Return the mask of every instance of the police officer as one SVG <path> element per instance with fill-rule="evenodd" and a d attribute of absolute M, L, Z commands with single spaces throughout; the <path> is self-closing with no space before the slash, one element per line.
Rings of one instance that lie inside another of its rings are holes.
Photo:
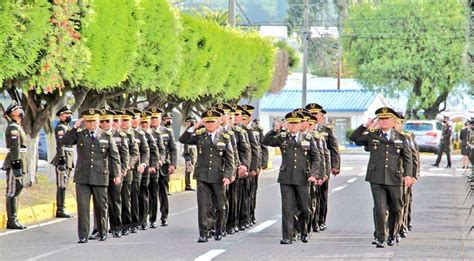
<path fill-rule="evenodd" d="M 56 154 L 51 163 L 56 167 L 56 183 L 57 187 L 56 196 L 56 204 L 57 208 L 56 213 L 56 217 L 61 218 L 71 218 L 72 216 L 65 212 L 65 202 L 66 190 L 68 182 L 73 170 L 74 166 L 74 156 L 73 152 L 74 150 L 72 146 L 62 146 L 61 140 L 64 135 L 70 128 L 69 124 L 72 119 L 72 112 L 69 106 L 65 105 L 57 111 L 56 115 L 59 119 L 59 122 L 54 131 L 55 132 L 56 146 Z"/>
<path fill-rule="evenodd" d="M 383 107 L 376 110 L 378 129 L 367 128 L 373 124 L 373 120 L 369 119 L 367 123 L 357 128 L 352 134 L 350 138 L 354 143 L 369 147 L 370 155 L 367 171 L 366 181 L 370 182 L 372 194 L 374 202 L 374 216 L 376 228 L 377 247 L 383 248 L 387 239 L 387 243 L 392 246 L 395 242 L 396 222 L 391 222 L 389 227 L 387 224 L 386 212 L 387 208 L 392 218 L 398 221 L 403 205 L 403 185 L 410 186 L 412 179 L 412 163 L 411 150 L 404 137 L 398 132 L 393 129 L 395 122 L 395 111 L 387 107 Z M 389 236 L 387 237 L 387 226 L 389 229 Z"/>
<path fill-rule="evenodd" d="M 471 165 L 471 169 L 473 168 L 474 164 L 474 118 L 471 118 L 470 123 L 470 128 L 468 132 L 468 141 L 467 143 L 470 149 L 469 156 L 470 161 Z"/>
<path fill-rule="evenodd" d="M 438 167 L 444 152 L 446 153 L 447 159 L 447 164 L 446 168 L 450 168 L 451 166 L 451 154 L 450 156 L 451 148 L 451 142 L 452 128 L 449 123 L 449 117 L 445 116 L 444 117 L 443 121 L 442 136 L 438 153 L 438 155 L 436 161 L 432 166 Z"/>
<path fill-rule="evenodd" d="M 337 139 L 336 138 L 332 126 L 325 125 L 325 114 L 327 113 L 322 106 L 316 103 L 309 103 L 305 108 L 319 120 L 315 128 L 324 139 L 327 147 L 330 153 L 330 165 L 331 173 L 335 176 L 340 173 L 340 156 Z M 328 205 L 329 179 L 330 175 L 325 177 L 325 181 L 319 190 L 321 190 L 320 207 L 319 220 L 318 224 L 321 231 L 327 230 L 326 220 Z"/>
<path fill-rule="evenodd" d="M 27 157 L 26 136 L 21 124 L 22 119 L 24 116 L 24 112 L 21 106 L 16 101 L 12 101 L 12 104 L 5 110 L 5 116 L 8 121 L 8 125 L 5 131 L 6 147 L 9 150 L 3 163 L 2 169 L 6 171 L 6 178 L 7 184 L 6 197 L 7 223 L 7 229 L 26 229 L 26 227 L 19 223 L 17 219 L 17 199 L 23 188 L 23 177 L 26 173 L 27 169 Z"/>
<path fill-rule="evenodd" d="M 195 168 L 194 176 L 197 180 L 198 219 L 199 225 L 199 236 L 198 243 L 207 242 L 212 221 L 209 215 L 210 211 L 216 209 L 216 229 L 215 240 L 221 240 L 223 235 L 225 212 L 225 186 L 230 184 L 233 175 L 234 165 L 233 167 L 234 160 L 233 149 L 231 144 L 229 135 L 219 131 L 220 124 L 219 121 L 221 114 L 214 110 L 207 110 L 202 115 L 202 120 L 182 134 L 179 138 L 180 143 L 196 145 L 198 150 L 198 156 Z M 198 130 L 203 123 L 206 130 Z"/>
<path fill-rule="evenodd" d="M 155 132 L 160 134 L 163 142 L 164 148 L 164 155 L 162 164 L 160 170 L 160 174 L 158 180 L 158 196 L 160 203 L 161 222 L 161 226 L 167 226 L 168 224 L 169 202 L 168 198 L 169 190 L 169 184 L 170 176 L 175 172 L 177 164 L 177 149 L 176 142 L 172 128 L 171 129 L 173 116 L 170 112 L 166 112 L 162 117 L 164 127 L 160 125 L 159 117 L 152 120 L 152 126 Z"/>
<path fill-rule="evenodd" d="M 109 172 L 116 173 L 113 182 L 118 185 L 121 182 L 120 171 L 120 163 L 119 152 L 111 134 L 98 128 L 99 111 L 95 109 L 89 109 L 81 113 L 81 118 L 75 123 L 74 127 L 67 131 L 62 140 L 62 144 L 71 146 L 76 144 L 77 153 L 76 172 L 75 170 L 74 181 L 76 184 L 76 191 L 78 210 L 78 227 L 79 243 L 86 243 L 89 232 L 89 228 L 90 200 L 92 195 L 94 206 L 94 214 L 99 232 L 100 241 L 104 241 L 107 239 L 106 222 L 107 210 L 108 206 L 107 201 L 107 188 L 109 181 Z M 85 130 L 79 129 L 84 120 Z"/>
<path fill-rule="evenodd" d="M 468 138 L 469 128 L 469 123 L 470 122 L 466 121 L 463 128 L 461 130 L 459 135 L 461 142 L 461 150 L 463 169 L 468 169 L 469 167 L 469 147 L 467 142 Z"/>
<path fill-rule="evenodd" d="M 159 170 L 160 166 L 160 156 L 157 143 L 152 133 L 150 126 L 151 117 L 152 113 L 148 111 L 142 111 L 140 121 L 141 131 L 143 131 L 147 143 L 149 148 L 149 165 L 145 169 L 142 175 L 140 183 L 139 204 L 139 222 L 141 230 L 146 230 L 148 227 L 148 217 L 150 213 L 150 203 L 149 199 L 150 195 L 149 190 L 150 176 L 154 176 L 158 175 Z"/>
<path fill-rule="evenodd" d="M 139 148 L 138 144 L 136 140 L 134 131 L 131 127 L 131 122 L 135 114 L 133 111 L 123 109 L 121 110 L 117 110 L 116 114 L 121 116 L 121 120 L 120 125 L 122 133 L 123 131 L 127 136 L 127 140 L 129 152 L 129 162 L 126 174 L 123 178 L 122 185 L 121 193 L 122 201 L 122 228 L 121 235 L 126 237 L 129 233 L 132 225 L 131 200 L 131 190 L 135 168 L 138 163 L 140 155 Z"/>
<path fill-rule="evenodd" d="M 310 213 L 309 206 L 310 191 L 309 186 L 311 182 L 315 183 L 322 179 L 322 175 L 317 171 L 320 164 L 318 152 L 313 139 L 313 135 L 309 133 L 303 135 L 300 130 L 302 121 L 304 117 L 301 113 L 294 111 L 285 115 L 285 119 L 288 124 L 288 131 L 285 130 L 281 131 L 281 123 L 276 123 L 275 127 L 264 136 L 262 143 L 268 146 L 279 147 L 282 154 L 282 163 L 278 178 L 280 185 L 282 205 L 282 233 L 283 239 L 279 242 L 282 244 L 292 244 L 293 240 L 294 226 L 294 216 L 297 215 L 300 222 L 301 241 L 307 243 L 309 239 L 309 235 L 307 227 Z"/>
<path fill-rule="evenodd" d="M 183 146 L 183 150 L 182 157 L 184 158 L 185 162 L 185 190 L 188 191 L 194 191 L 196 190 L 192 188 L 191 183 L 191 174 L 193 171 L 196 160 L 197 154 L 196 146 L 192 145 L 184 144 Z M 189 128 L 194 126 L 196 122 L 196 120 L 194 116 L 188 116 L 186 119 L 186 127 Z"/>
<path fill-rule="evenodd" d="M 131 208 L 132 224 L 130 227 L 130 232 L 136 234 L 141 224 L 140 213 L 140 203 L 141 199 L 140 196 L 140 192 L 142 175 L 149 164 L 150 158 L 150 150 L 146 136 L 144 131 L 140 127 L 140 116 L 142 113 L 142 109 L 134 108 L 130 110 L 133 111 L 134 115 L 132 119 L 132 127 L 134 131 L 135 140 L 138 145 L 139 151 L 139 158 L 136 164 L 133 169 L 133 178 L 131 186 Z"/>

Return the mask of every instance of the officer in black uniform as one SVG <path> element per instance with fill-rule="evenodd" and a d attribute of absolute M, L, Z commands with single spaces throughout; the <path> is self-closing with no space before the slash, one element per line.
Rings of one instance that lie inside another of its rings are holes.
<path fill-rule="evenodd" d="M 196 190 L 192 188 L 191 183 L 191 173 L 193 172 L 195 163 L 196 162 L 197 154 L 196 146 L 192 145 L 184 144 L 183 146 L 183 150 L 182 157 L 184 158 L 185 162 L 185 190 L 188 191 L 194 191 Z M 196 124 L 196 120 L 194 116 L 188 116 L 186 119 L 186 127 L 188 128 L 192 127 Z"/>
<path fill-rule="evenodd" d="M 27 172 L 27 165 L 28 156 L 26 142 L 26 136 L 21 124 L 22 119 L 24 116 L 24 112 L 21 106 L 16 101 L 12 101 L 12 103 L 5 111 L 5 116 L 8 121 L 8 125 L 5 131 L 6 147 L 9 150 L 3 163 L 2 169 L 6 171 L 7 190 L 6 193 L 7 229 L 26 229 L 26 227 L 19 223 L 17 219 L 17 199 L 23 188 L 23 177 Z"/>
<path fill-rule="evenodd" d="M 107 187 L 109 183 L 109 172 L 116 173 L 113 182 L 118 185 L 121 182 L 120 171 L 120 163 L 119 152 L 111 134 L 98 128 L 99 118 L 99 111 L 95 109 L 89 109 L 81 113 L 81 118 L 75 123 L 74 127 L 67 131 L 62 140 L 62 144 L 71 146 L 76 144 L 77 156 L 76 168 L 74 178 L 76 185 L 76 191 L 78 210 L 78 227 L 79 243 L 86 243 L 89 232 L 90 198 L 92 197 L 94 204 L 94 215 L 99 233 L 100 241 L 105 241 L 107 237 L 106 224 L 107 210 L 108 206 L 107 201 Z M 85 130 L 79 128 L 85 119 Z"/>
<path fill-rule="evenodd" d="M 72 146 L 64 146 L 61 144 L 61 140 L 64 135 L 70 128 L 69 124 L 72 119 L 72 112 L 69 106 L 65 105 L 57 111 L 56 115 L 59 119 L 59 122 L 54 131 L 55 132 L 56 146 L 56 154 L 51 163 L 55 166 L 56 170 L 56 183 L 57 187 L 56 196 L 56 204 L 57 208 L 56 213 L 56 217 L 61 218 L 71 218 L 72 216 L 68 214 L 65 210 L 65 201 L 66 191 L 68 183 L 73 171 L 74 167 L 74 156 L 73 152 L 74 150 Z"/>
<path fill-rule="evenodd" d="M 293 240 L 294 226 L 294 216 L 297 215 L 300 225 L 299 230 L 301 233 L 301 241 L 307 243 L 309 239 L 308 226 L 307 226 L 310 216 L 309 204 L 310 194 L 310 182 L 316 183 L 324 177 L 318 172 L 320 163 L 320 159 L 318 153 L 312 134 L 308 133 L 304 136 L 300 131 L 301 127 L 301 123 L 304 117 L 301 113 L 294 111 L 285 115 L 285 119 L 288 124 L 288 130 L 281 131 L 281 123 L 277 123 L 274 128 L 265 135 L 263 140 L 263 144 L 274 147 L 279 147 L 282 154 L 282 163 L 278 178 L 280 185 L 282 205 L 282 233 L 283 239 L 279 242 L 282 244 L 292 244 Z"/>
<path fill-rule="evenodd" d="M 392 108 L 383 107 L 376 110 L 379 129 L 367 128 L 372 125 L 373 120 L 369 119 L 367 123 L 357 128 L 352 134 L 350 138 L 354 143 L 369 147 L 370 155 L 367 171 L 366 181 L 370 182 L 374 204 L 374 216 L 376 228 L 377 247 L 385 248 L 385 242 L 390 245 L 395 244 L 396 222 L 389 222 L 390 226 L 387 225 L 387 219 L 386 210 L 388 210 L 392 219 L 398 220 L 403 206 L 402 196 L 403 194 L 403 185 L 410 186 L 412 178 L 412 163 L 411 150 L 403 135 L 394 130 L 396 113 Z M 389 229 L 389 234 L 387 239 L 387 226 Z"/>
<path fill-rule="evenodd" d="M 207 110 L 202 115 L 202 120 L 195 125 L 184 132 L 179 138 L 180 143 L 196 145 L 198 150 L 198 157 L 195 169 L 194 176 L 197 180 L 197 190 L 199 229 L 200 236 L 197 242 L 207 242 L 213 220 L 210 218 L 209 214 L 212 210 L 216 209 L 216 221 L 215 225 L 216 231 L 215 236 L 215 240 L 221 240 L 223 235 L 225 212 L 225 186 L 230 184 L 233 175 L 234 165 L 233 167 L 234 159 L 233 150 L 229 135 L 219 131 L 220 126 L 219 119 L 221 114 L 214 110 Z M 204 123 L 205 129 L 198 129 Z"/>
<path fill-rule="evenodd" d="M 138 163 L 140 155 L 139 148 L 138 144 L 135 138 L 135 133 L 131 126 L 131 122 L 135 114 L 133 111 L 123 109 L 121 110 L 117 110 L 116 114 L 121 116 L 120 128 L 122 132 L 126 133 L 129 152 L 129 162 L 126 174 L 123 178 L 122 185 L 121 193 L 122 201 L 122 228 L 121 235 L 126 237 L 129 233 L 132 225 L 131 200 L 131 190 L 134 172 L 135 167 Z"/>
<path fill-rule="evenodd" d="M 449 117 L 445 116 L 444 117 L 443 121 L 442 136 L 438 153 L 438 155 L 436 161 L 432 166 L 439 167 L 439 164 L 441 160 L 441 158 L 444 152 L 446 153 L 447 159 L 447 164 L 446 168 L 451 168 L 451 154 L 450 156 L 451 148 L 451 142 L 452 128 L 449 123 Z"/>

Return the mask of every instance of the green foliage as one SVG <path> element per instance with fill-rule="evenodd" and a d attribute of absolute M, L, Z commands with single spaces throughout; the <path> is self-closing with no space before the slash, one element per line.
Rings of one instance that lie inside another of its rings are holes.
<path fill-rule="evenodd" d="M 245 91 L 257 96 L 263 95 L 270 88 L 275 57 L 275 49 L 270 40 L 262 38 L 255 33 L 244 33 L 235 29 L 222 27 L 215 23 L 199 18 L 183 15 L 183 29 L 182 40 L 184 44 L 183 62 L 180 71 L 179 89 L 177 93 L 178 97 L 194 100 L 207 95 L 217 97 L 224 100 L 239 98 Z"/>
<path fill-rule="evenodd" d="M 35 65 L 36 60 L 41 50 L 46 46 L 45 37 L 50 28 L 49 19 L 50 14 L 48 10 L 50 6 L 47 0 L 24 1 L 2 0 L 0 3 L 0 82 L 19 76 L 25 76 L 30 73 Z"/>
<path fill-rule="evenodd" d="M 101 90 L 112 87 L 117 86 L 126 80 L 134 65 L 136 56 L 138 38 L 138 27 L 136 19 L 133 15 L 136 13 L 135 1 L 125 0 L 93 0 L 87 8 L 86 20 L 84 21 L 83 34 L 86 39 L 86 45 L 90 49 L 92 58 L 90 67 L 86 73 L 85 78 L 85 85 L 92 89 Z"/>
<path fill-rule="evenodd" d="M 277 42 L 276 41 L 275 45 L 278 49 L 286 51 L 289 55 L 289 58 L 288 65 L 291 71 L 293 68 L 293 70 L 298 67 L 300 62 L 300 58 L 295 50 L 287 44 L 287 42 L 283 40 L 281 40 Z"/>
<path fill-rule="evenodd" d="M 181 61 L 181 46 L 179 34 L 182 29 L 178 14 L 176 10 L 172 9 L 167 0 L 141 0 L 137 14 L 140 27 L 138 53 L 134 70 L 130 78 L 132 84 L 140 86 L 141 90 L 160 91 L 164 93 L 171 93 L 176 91 L 177 86 L 172 84 L 178 75 L 178 71 Z"/>
<path fill-rule="evenodd" d="M 365 85 L 391 95 L 397 90 L 408 91 L 410 97 L 407 105 L 407 109 L 424 109 L 435 115 L 439 110 L 439 105 L 445 101 L 449 92 L 464 79 L 462 61 L 466 44 L 465 30 L 467 21 L 463 1 L 435 1 L 395 0 L 387 4 L 362 4 L 352 7 L 349 11 L 349 16 L 345 24 L 343 39 L 344 50 L 347 60 L 353 69 L 356 77 Z"/>
<path fill-rule="evenodd" d="M 90 54 L 89 50 L 84 44 L 78 31 L 79 27 L 78 23 L 73 21 L 79 21 L 79 17 L 80 9 L 76 0 L 61 1 L 56 0 L 52 8 L 51 22 L 52 26 L 47 38 L 48 45 L 41 59 L 36 73 L 32 75 L 29 85 L 29 89 L 35 89 L 39 93 L 52 93 L 55 89 L 62 93 L 67 83 L 71 87 L 75 87 L 83 77 L 86 71 L 89 67 L 90 59 Z"/>

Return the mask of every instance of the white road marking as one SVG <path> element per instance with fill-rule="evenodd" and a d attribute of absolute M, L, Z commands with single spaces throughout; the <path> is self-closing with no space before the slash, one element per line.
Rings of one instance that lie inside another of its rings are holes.
<path fill-rule="evenodd" d="M 362 167 L 361 170 L 366 171 L 367 169 L 367 167 Z"/>
<path fill-rule="evenodd" d="M 453 174 L 443 173 L 436 173 L 424 172 L 420 172 L 420 176 L 427 177 L 454 177 L 454 175 Z"/>
<path fill-rule="evenodd" d="M 200 256 L 193 260 L 196 261 L 206 261 L 211 260 L 217 256 L 225 252 L 227 250 L 223 249 L 213 249 Z"/>
<path fill-rule="evenodd" d="M 346 181 L 349 183 L 352 183 L 356 181 L 358 179 L 356 178 L 352 178 Z"/>
<path fill-rule="evenodd" d="M 346 171 L 351 170 L 355 169 L 353 168 L 355 167 L 341 167 L 340 170 L 346 170 L 344 171 L 348 170 Z"/>
<path fill-rule="evenodd" d="M 42 259 L 52 255 L 56 254 L 65 250 L 67 250 L 79 246 L 76 244 L 74 245 L 70 245 L 66 247 L 61 248 L 53 251 L 50 251 L 40 255 L 27 259 L 27 261 L 32 261 Z"/>
<path fill-rule="evenodd" d="M 331 193 L 341 190 L 347 187 L 349 185 L 346 184 L 335 188 L 331 190 Z"/>
<path fill-rule="evenodd" d="M 430 171 L 443 171 L 446 169 L 442 168 L 438 168 L 434 167 L 436 168 L 431 168 L 427 169 Z"/>
<path fill-rule="evenodd" d="M 247 231 L 249 233 L 258 233 L 269 227 L 277 222 L 278 221 L 274 219 L 272 220 L 268 220 L 257 226 Z"/>
<path fill-rule="evenodd" d="M 68 220 L 69 219 L 57 219 L 55 220 L 49 221 L 44 223 L 40 223 L 39 226 L 37 224 L 35 225 L 30 226 L 25 229 L 21 230 L 12 230 L 4 232 L 0 234 L 0 237 L 3 236 L 20 232 L 32 229 L 49 225 L 61 222 Z"/>
<path fill-rule="evenodd" d="M 466 173 L 469 169 L 456 168 L 456 171 L 461 172 L 462 172 L 466 171 Z"/>
<path fill-rule="evenodd" d="M 360 173 L 356 176 L 365 176 L 367 174 L 364 172 Z"/>

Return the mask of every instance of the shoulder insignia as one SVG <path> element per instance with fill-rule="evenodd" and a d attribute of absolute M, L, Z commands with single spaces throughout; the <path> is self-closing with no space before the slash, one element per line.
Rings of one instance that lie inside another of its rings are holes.
<path fill-rule="evenodd" d="M 234 135 L 234 132 L 231 130 L 229 130 L 228 133 L 230 135 Z"/>
<path fill-rule="evenodd" d="M 229 139 L 230 137 L 230 135 L 226 133 L 222 136 L 226 139 Z"/>
<path fill-rule="evenodd" d="M 281 137 L 286 138 L 287 134 L 286 131 L 281 131 L 283 132 L 280 132 Z"/>
<path fill-rule="evenodd" d="M 375 132 L 375 128 L 370 128 L 369 131 L 370 132 L 372 133 Z"/>
<path fill-rule="evenodd" d="M 64 135 L 64 131 L 62 130 L 60 130 L 56 133 L 60 136 L 63 136 Z"/>
<path fill-rule="evenodd" d="M 407 134 L 406 132 L 402 130 L 401 132 L 400 130 L 400 134 L 404 136 L 408 135 Z"/>
<path fill-rule="evenodd" d="M 203 129 L 199 129 L 195 131 L 195 134 L 198 135 L 202 135 L 204 133 Z"/>
<path fill-rule="evenodd" d="M 333 126 L 331 125 L 327 125 L 325 126 L 329 129 L 333 129 Z"/>
<path fill-rule="evenodd" d="M 78 128 L 77 131 L 78 132 L 82 132 L 83 129 L 82 128 Z"/>
<path fill-rule="evenodd" d="M 311 134 L 309 133 L 308 132 L 305 136 L 306 139 L 309 140 L 311 139 Z"/>
<path fill-rule="evenodd" d="M 18 130 L 11 130 L 10 134 L 13 136 L 18 136 Z"/>
<path fill-rule="evenodd" d="M 242 128 L 238 126 L 236 128 L 235 126 L 235 130 L 239 132 L 243 129 Z"/>
<path fill-rule="evenodd" d="M 142 130 L 141 130 L 138 132 L 142 135 L 145 135 L 145 132 Z"/>
<path fill-rule="evenodd" d="M 316 130 L 313 134 L 315 138 L 319 139 L 320 137 L 320 133 L 317 131 Z"/>

